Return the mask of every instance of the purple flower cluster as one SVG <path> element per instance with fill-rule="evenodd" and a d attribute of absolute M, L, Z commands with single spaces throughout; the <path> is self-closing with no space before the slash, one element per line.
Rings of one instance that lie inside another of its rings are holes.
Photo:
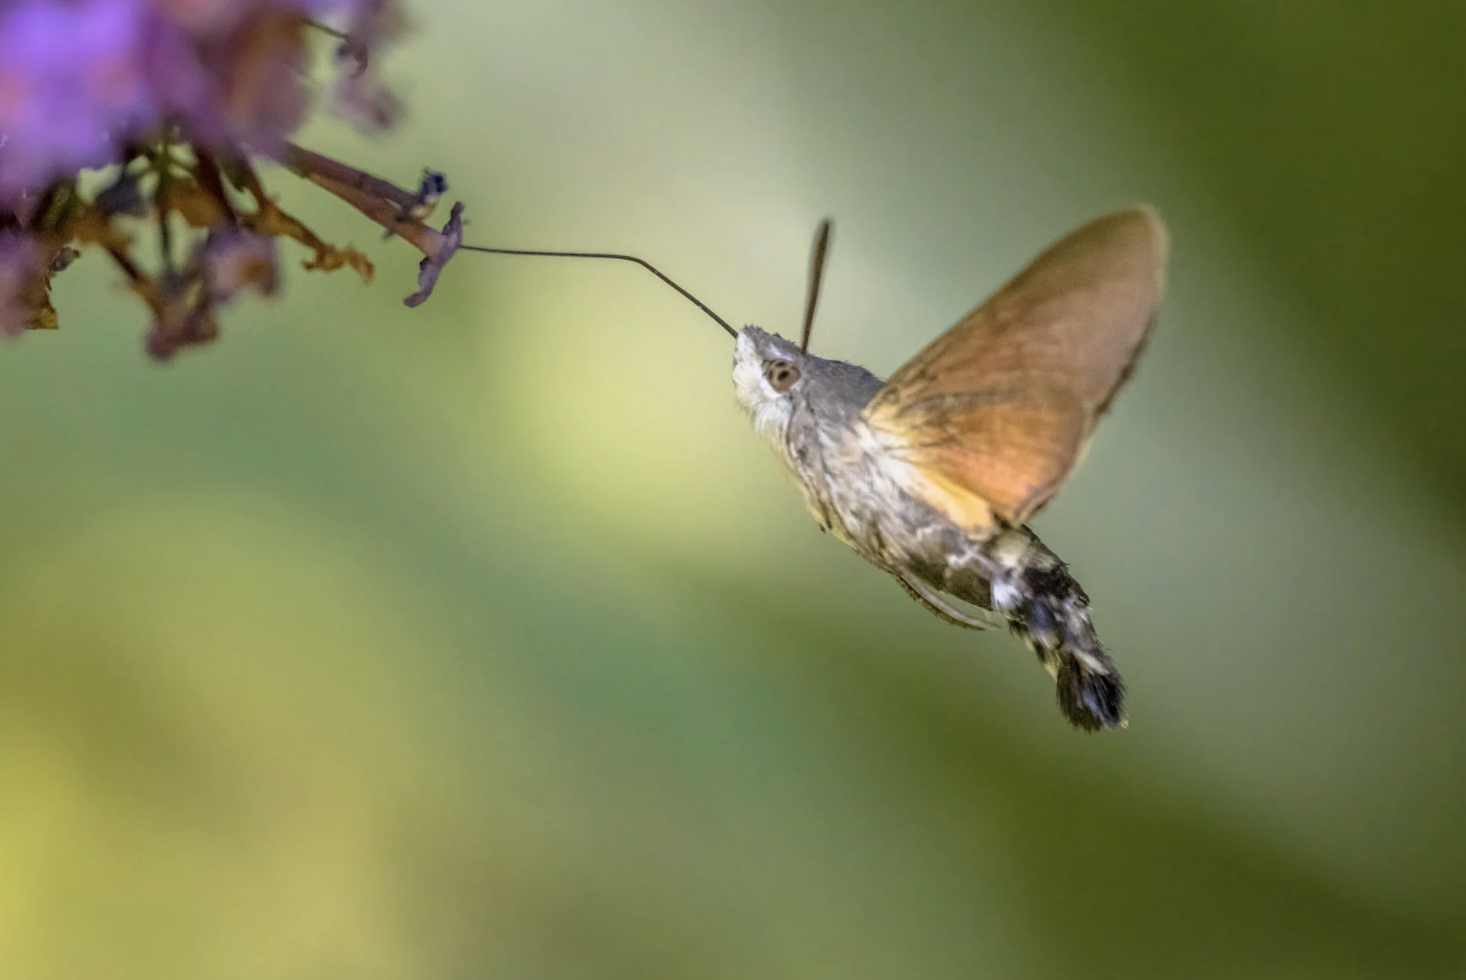
<path fill-rule="evenodd" d="M 395 34 L 398 18 L 387 0 L 0 0 L 0 199 L 8 202 L 79 170 L 121 162 L 129 142 L 151 138 L 164 126 L 177 126 L 183 142 L 200 142 L 221 153 L 246 151 L 273 155 L 305 118 L 309 104 L 307 25 L 342 20 L 336 105 L 352 106 L 354 120 L 380 126 L 391 122 L 396 104 L 370 73 L 370 54 Z"/>
<path fill-rule="evenodd" d="M 0 179 L 0 200 L 13 201 L 29 187 L 48 183 L 58 175 L 114 162 L 122 140 L 131 132 L 153 124 L 157 116 L 144 72 L 142 25 L 134 4 L 107 0 L 80 5 L 38 2 L 12 3 L 0 16 Z"/>
<path fill-rule="evenodd" d="M 290 237 L 316 253 L 306 268 L 352 268 L 369 278 L 372 266 L 358 251 L 332 248 L 274 204 L 251 165 L 256 157 L 272 159 L 327 190 L 423 251 L 435 274 L 457 248 L 457 234 L 441 234 L 422 224 L 444 188 L 439 174 L 416 194 L 292 145 L 289 138 L 308 116 L 314 94 L 310 73 L 316 38 L 334 47 L 335 77 L 328 105 L 362 129 L 386 129 L 399 117 L 399 104 L 374 71 L 379 51 L 402 34 L 403 22 L 396 0 L 0 0 L 0 333 L 56 326 L 49 298 L 51 279 L 85 248 L 107 252 L 155 314 L 148 347 L 158 358 L 216 336 L 213 311 L 247 286 L 273 294 L 278 277 L 275 238 Z M 154 272 L 131 251 L 144 222 L 162 242 Z M 114 167 L 113 183 L 88 198 L 77 185 L 80 170 Z M 178 226 L 186 228 L 191 240 L 180 243 Z"/>

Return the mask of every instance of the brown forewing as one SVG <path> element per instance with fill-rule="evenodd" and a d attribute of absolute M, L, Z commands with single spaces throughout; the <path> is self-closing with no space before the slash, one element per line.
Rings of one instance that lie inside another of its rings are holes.
<path fill-rule="evenodd" d="M 1050 247 L 1021 273 L 900 369 L 867 406 L 863 417 L 881 444 L 920 475 L 915 492 L 965 525 L 980 524 L 988 510 L 1015 524 L 1025 521 L 1051 499 L 1073 467 L 1095 424 L 1131 372 L 1162 297 L 1167 246 L 1165 227 L 1152 209 L 1143 207 L 1112 214 L 1085 225 Z"/>

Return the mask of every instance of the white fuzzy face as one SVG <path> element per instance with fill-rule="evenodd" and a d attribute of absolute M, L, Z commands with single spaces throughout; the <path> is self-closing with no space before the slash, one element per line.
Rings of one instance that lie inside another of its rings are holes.
<path fill-rule="evenodd" d="M 750 325 L 738 333 L 733 368 L 733 376 L 737 401 L 753 421 L 756 430 L 782 450 L 792 409 L 792 397 L 801 385 L 804 355 L 794 343 Z"/>

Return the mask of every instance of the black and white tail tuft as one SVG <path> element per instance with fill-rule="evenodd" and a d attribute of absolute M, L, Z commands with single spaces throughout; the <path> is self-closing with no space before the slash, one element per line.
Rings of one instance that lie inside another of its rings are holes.
<path fill-rule="evenodd" d="M 1093 731 L 1125 726 L 1125 686 L 1114 663 L 1098 639 L 1090 619 L 1088 597 L 1061 560 L 1025 527 L 1006 530 L 993 557 L 1004 570 L 992 579 L 992 607 L 1007 617 L 1011 631 L 1024 639 L 1056 682 L 1058 705 L 1065 716 L 1078 730 Z"/>

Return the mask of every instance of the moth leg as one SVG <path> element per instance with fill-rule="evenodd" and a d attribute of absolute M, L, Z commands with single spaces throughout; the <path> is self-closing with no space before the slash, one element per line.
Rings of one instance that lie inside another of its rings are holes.
<path fill-rule="evenodd" d="M 995 620 L 969 615 L 953 607 L 936 591 L 919 579 L 902 572 L 892 571 L 893 576 L 910 597 L 922 605 L 939 618 L 954 625 L 975 630 L 986 630 L 1000 623 Z"/>

